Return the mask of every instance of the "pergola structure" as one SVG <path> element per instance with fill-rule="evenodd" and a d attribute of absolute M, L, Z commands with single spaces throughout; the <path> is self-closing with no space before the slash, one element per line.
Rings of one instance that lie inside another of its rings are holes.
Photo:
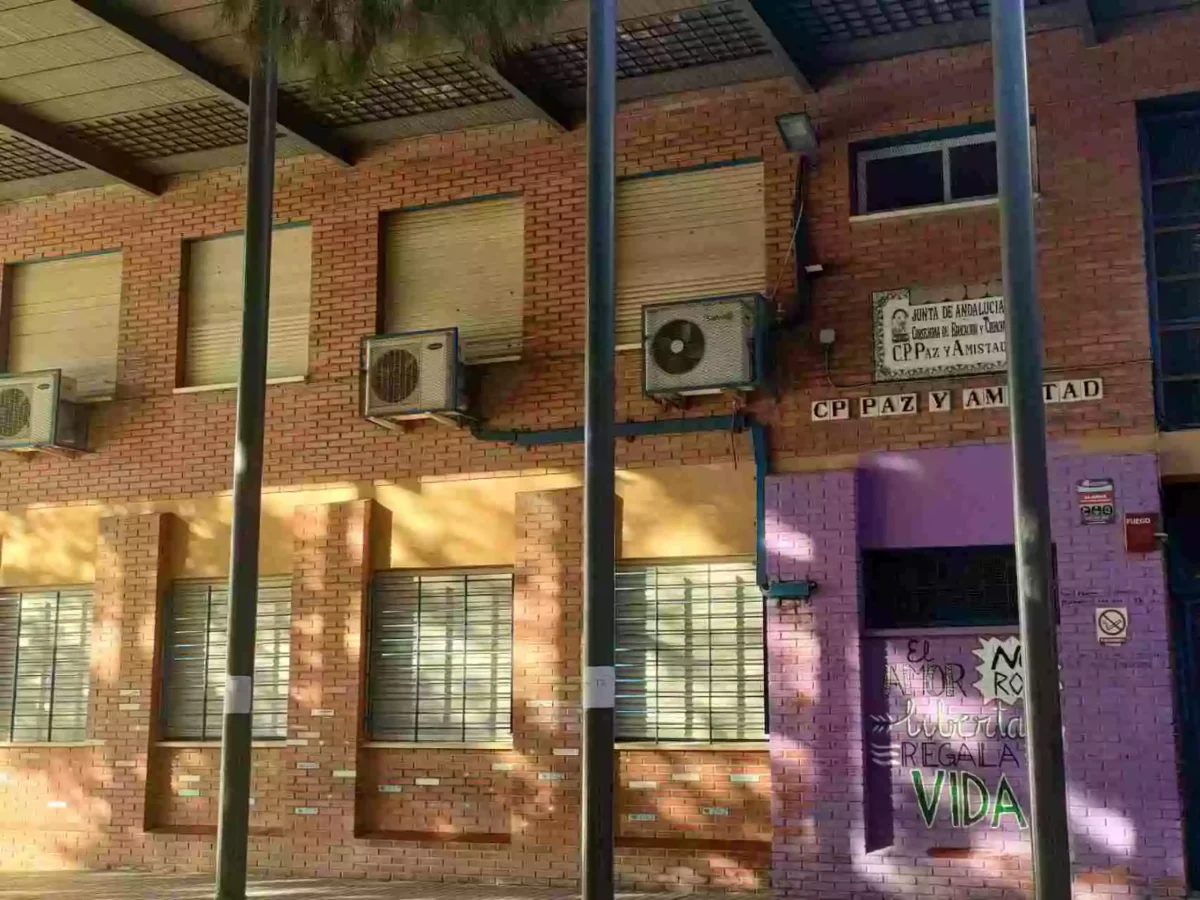
<path fill-rule="evenodd" d="M 120 182 L 151 195 L 162 191 L 168 175 L 244 163 L 250 59 L 220 14 L 219 0 L 0 0 L 0 201 Z M 618 101 L 772 77 L 792 77 L 808 90 L 818 90 L 842 67 L 926 50 L 988 41 L 988 0 L 621 0 L 618 9 Z M 587 0 L 567 0 L 540 36 L 503 60 L 490 61 L 456 50 L 415 58 L 390 53 L 364 83 L 319 94 L 304 72 L 284 72 L 278 119 L 278 155 L 319 154 L 349 166 L 370 146 L 405 137 L 539 117 L 563 130 L 580 126 L 585 114 Z M 1026 0 L 1029 30 L 1078 28 L 1090 44 L 1118 32 L 1136 17 L 1200 3 L 1196 0 Z"/>

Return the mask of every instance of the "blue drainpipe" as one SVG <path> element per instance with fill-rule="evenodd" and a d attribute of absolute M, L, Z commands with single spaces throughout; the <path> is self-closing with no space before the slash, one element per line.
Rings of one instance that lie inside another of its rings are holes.
<path fill-rule="evenodd" d="M 738 432 L 748 430 L 751 436 L 755 466 L 756 498 L 756 536 L 755 541 L 756 581 L 766 596 L 781 601 L 806 601 L 817 585 L 809 580 L 770 583 L 768 578 L 765 532 L 766 480 L 770 470 L 768 428 L 745 413 L 702 417 L 616 423 L 615 430 L 616 437 L 628 437 L 705 432 Z M 493 429 L 480 426 L 472 429 L 473 436 L 481 440 L 524 447 L 579 443 L 583 440 L 583 427 L 536 430 Z"/>

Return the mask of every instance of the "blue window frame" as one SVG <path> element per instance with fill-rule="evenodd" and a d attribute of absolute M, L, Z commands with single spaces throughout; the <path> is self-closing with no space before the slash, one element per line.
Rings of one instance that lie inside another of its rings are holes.
<path fill-rule="evenodd" d="M 1165 429 L 1200 428 L 1200 99 L 1189 108 L 1144 108 L 1140 123 L 1146 250 L 1154 358 L 1156 404 L 1160 425 Z"/>

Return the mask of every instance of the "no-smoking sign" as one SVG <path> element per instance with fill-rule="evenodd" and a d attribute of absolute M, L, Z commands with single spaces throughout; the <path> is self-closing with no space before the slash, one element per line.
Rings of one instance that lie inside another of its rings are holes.
<path fill-rule="evenodd" d="M 1096 633 L 1098 641 L 1103 644 L 1123 644 L 1128 640 L 1129 630 L 1128 610 L 1124 607 L 1100 607 L 1095 610 Z"/>

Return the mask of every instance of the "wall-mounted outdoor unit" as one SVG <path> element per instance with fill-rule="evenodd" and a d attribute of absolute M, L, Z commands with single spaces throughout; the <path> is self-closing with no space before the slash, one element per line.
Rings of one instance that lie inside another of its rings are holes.
<path fill-rule="evenodd" d="M 761 385 L 764 376 L 768 315 L 766 301 L 757 293 L 644 306 L 643 312 L 644 390 L 648 395 L 683 396 L 719 393 L 723 391 L 747 391 Z"/>
<path fill-rule="evenodd" d="M 466 409 L 457 328 L 451 328 L 367 337 L 364 342 L 363 416 L 382 425 L 424 418 L 454 421 L 462 416 Z"/>
<path fill-rule="evenodd" d="M 88 425 L 88 407 L 76 402 L 74 381 L 63 376 L 58 369 L 31 373 L 0 375 L 0 450 L 23 452 L 44 451 L 82 451 L 87 449 Z"/>

